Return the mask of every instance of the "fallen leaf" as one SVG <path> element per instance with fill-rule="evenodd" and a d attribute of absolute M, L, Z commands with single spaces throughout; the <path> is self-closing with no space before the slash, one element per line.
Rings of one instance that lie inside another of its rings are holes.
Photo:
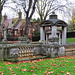
<path fill-rule="evenodd" d="M 8 69 L 11 71 L 12 69 L 12 67 Z"/>
<path fill-rule="evenodd" d="M 3 71 L 1 74 L 2 75 L 4 75 Z"/>
<path fill-rule="evenodd" d="M 65 75 L 71 75 L 71 73 L 70 72 L 66 72 Z"/>
<path fill-rule="evenodd" d="M 14 68 L 19 68 L 17 66 Z"/>
<path fill-rule="evenodd" d="M 43 75 L 47 75 L 47 71 L 43 73 Z"/>
<path fill-rule="evenodd" d="M 0 71 L 0 73 L 4 73 L 2 72 Z"/>
<path fill-rule="evenodd" d="M 57 64 L 53 64 L 53 66 L 57 66 Z"/>
<path fill-rule="evenodd" d="M 48 74 L 53 74 L 54 71 L 50 71 L 52 72 L 48 72 Z"/>
<path fill-rule="evenodd" d="M 35 69 L 37 67 L 34 65 L 30 68 Z"/>
<path fill-rule="evenodd" d="M 31 75 L 35 75 L 37 74 L 33 74 Z"/>
<path fill-rule="evenodd" d="M 31 72 L 34 72 L 34 70 L 31 70 Z"/>
<path fill-rule="evenodd" d="M 48 69 L 51 70 L 53 69 Z"/>
<path fill-rule="evenodd" d="M 64 73 L 64 71 L 60 71 L 60 73 Z"/>
<path fill-rule="evenodd" d="M 65 61 L 68 63 L 70 61 Z"/>
<path fill-rule="evenodd" d="M 35 60 L 33 61 L 31 62 L 33 63 L 37 63 L 37 61 Z"/>
<path fill-rule="evenodd" d="M 27 71 L 27 69 L 22 69 L 22 73 L 23 72 Z"/>
<path fill-rule="evenodd" d="M 27 65 L 22 65 L 25 66 Z"/>
<path fill-rule="evenodd" d="M 11 73 L 15 74 L 14 70 L 13 72 L 12 70 Z"/>

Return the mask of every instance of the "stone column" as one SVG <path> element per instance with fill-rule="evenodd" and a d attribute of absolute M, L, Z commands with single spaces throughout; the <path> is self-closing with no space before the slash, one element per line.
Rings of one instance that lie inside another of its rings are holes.
<path fill-rule="evenodd" d="M 45 27 L 40 27 L 40 40 L 44 42 L 42 43 L 45 44 Z"/>
<path fill-rule="evenodd" d="M 3 38 L 2 42 L 7 42 L 7 35 L 6 31 L 7 33 L 6 28 L 4 28 L 3 30 L 3 34 L 4 40 Z"/>
<path fill-rule="evenodd" d="M 6 37 L 7 32 L 6 34 L 6 29 L 4 29 L 4 39 L 8 39 Z"/>
<path fill-rule="evenodd" d="M 41 42 L 43 39 L 42 35 L 43 31 L 43 27 L 40 27 L 40 38 Z"/>
<path fill-rule="evenodd" d="M 0 27 L 0 42 L 1 40 L 1 35 L 2 33 L 1 28 L 1 24 Z"/>
<path fill-rule="evenodd" d="M 61 34 L 59 32 L 59 44 L 61 44 Z"/>
<path fill-rule="evenodd" d="M 46 44 L 48 44 L 48 34 L 46 32 Z"/>
<path fill-rule="evenodd" d="M 62 44 L 65 45 L 66 43 L 66 28 L 68 27 L 62 27 Z"/>
<path fill-rule="evenodd" d="M 52 37 L 57 37 L 57 33 L 56 35 L 57 31 L 57 26 L 52 26 Z"/>
<path fill-rule="evenodd" d="M 2 47 L 0 47 L 0 61 L 4 60 L 4 48 Z"/>

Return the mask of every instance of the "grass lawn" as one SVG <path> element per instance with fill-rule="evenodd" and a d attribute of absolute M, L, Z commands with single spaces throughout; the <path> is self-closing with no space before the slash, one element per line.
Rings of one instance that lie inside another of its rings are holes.
<path fill-rule="evenodd" d="M 75 56 L 70 56 L 68 57 L 63 57 L 57 58 L 53 58 L 49 59 L 51 58 L 46 59 L 42 59 L 31 61 L 27 61 L 15 63 L 5 62 L 0 61 L 0 74 L 3 75 L 75 75 Z"/>
<path fill-rule="evenodd" d="M 70 42 L 75 43 L 75 38 L 67 38 L 67 42 Z"/>

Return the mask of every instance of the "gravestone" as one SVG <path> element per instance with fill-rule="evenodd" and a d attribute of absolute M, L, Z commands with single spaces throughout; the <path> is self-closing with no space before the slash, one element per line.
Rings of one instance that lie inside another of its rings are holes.
<path fill-rule="evenodd" d="M 67 44 L 66 43 L 66 29 L 68 25 L 67 24 L 67 23 L 62 20 L 59 20 L 56 14 L 53 12 L 52 15 L 51 14 L 49 19 L 44 21 L 40 23 L 40 40 L 43 41 L 42 50 L 41 51 L 44 56 L 44 54 L 51 57 L 61 56 L 64 56 L 65 52 L 65 49 L 63 45 Z M 44 27 L 49 27 L 50 28 L 47 33 L 47 30 L 46 33 L 45 35 L 45 29 L 47 29 Z M 61 43 L 60 39 L 61 41 L 60 34 L 62 34 L 62 43 Z M 58 29 L 58 26 L 60 28 L 61 27 L 62 31 L 61 29 L 61 33 Z M 45 41 L 45 36 L 46 34 L 46 39 Z M 46 43 L 44 42 L 46 41 Z"/>

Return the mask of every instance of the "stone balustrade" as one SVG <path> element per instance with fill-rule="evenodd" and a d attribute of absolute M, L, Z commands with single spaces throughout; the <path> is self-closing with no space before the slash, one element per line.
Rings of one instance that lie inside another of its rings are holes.
<path fill-rule="evenodd" d="M 67 51 L 67 50 L 64 50 L 68 48 L 67 47 L 63 45 L 56 45 L 58 44 L 54 45 L 44 45 L 41 43 L 34 43 L 28 44 L 20 43 L 18 44 L 4 44 L 0 45 L 0 60 L 5 60 L 9 58 L 13 59 L 12 58 L 18 59 L 16 58 L 21 57 L 26 57 L 36 55 L 43 55 L 51 57 L 54 57 L 52 58 L 59 56 L 64 56 Z M 72 51 L 72 53 L 73 55 L 75 50 L 73 51 L 74 50 L 70 50 L 70 52 Z M 75 45 L 74 44 L 74 49 L 75 49 Z M 67 46 L 68 46 L 68 45 L 67 44 Z M 69 46 L 70 46 L 70 45 L 69 44 Z M 69 52 L 69 51 L 68 51 L 68 52 Z"/>
<path fill-rule="evenodd" d="M 32 56 L 34 53 L 34 48 L 37 47 L 41 47 L 41 45 L 39 44 L 26 44 L 22 43 L 24 44 L 20 43 L 22 44 L 12 44 L 0 46 L 0 60 L 7 60 L 5 59 L 16 57 L 14 58 L 19 57 L 23 57 Z"/>

